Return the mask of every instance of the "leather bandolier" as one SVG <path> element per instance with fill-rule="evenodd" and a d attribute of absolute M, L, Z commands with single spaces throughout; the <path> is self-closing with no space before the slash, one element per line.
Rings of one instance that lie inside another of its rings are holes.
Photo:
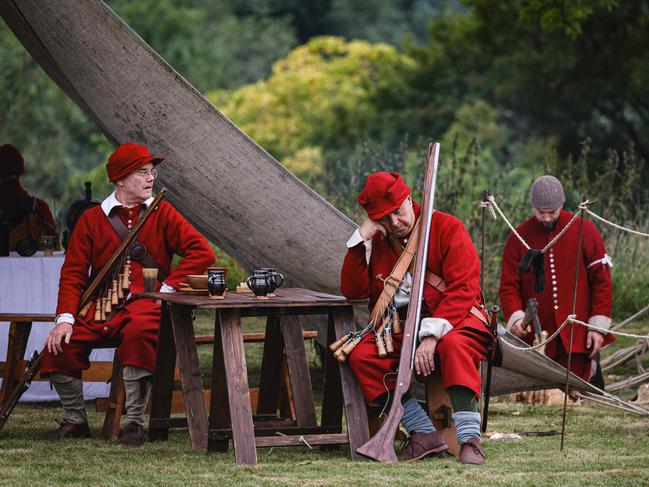
<path fill-rule="evenodd" d="M 154 268 L 158 269 L 158 279 L 161 283 L 168 277 L 168 273 L 158 264 L 155 261 L 151 255 L 147 252 L 146 247 L 135 238 L 129 248 L 128 253 L 131 259 L 132 260 L 140 262 L 144 268 Z M 108 217 L 108 219 L 111 225 L 122 241 L 125 240 L 130 231 L 120 218 L 116 212 L 112 212 Z M 139 213 L 138 221 L 144 216 L 144 210 Z"/>
<path fill-rule="evenodd" d="M 424 278 L 425 282 L 441 293 L 445 292 L 447 286 L 443 278 L 430 270 L 426 269 L 425 277 Z M 470 308 L 470 314 L 477 318 L 488 327 L 490 326 L 485 306 L 484 306 L 483 302 L 478 302 Z M 389 240 L 390 245 L 397 255 L 400 257 L 404 251 L 404 247 L 398 242 L 394 238 L 390 237 Z"/>

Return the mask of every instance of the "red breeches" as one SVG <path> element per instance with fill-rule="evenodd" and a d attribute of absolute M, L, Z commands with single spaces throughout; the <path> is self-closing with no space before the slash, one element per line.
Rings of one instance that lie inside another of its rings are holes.
<path fill-rule="evenodd" d="M 570 367 L 570 371 L 587 382 L 590 382 L 591 372 L 591 362 L 592 362 L 587 353 L 572 353 Z M 549 357 L 565 368 L 568 362 L 568 354 L 564 348 L 560 340 L 557 340 L 557 345 L 555 349 L 554 356 Z"/>
<path fill-rule="evenodd" d="M 364 336 L 348 358 L 350 367 L 361 387 L 366 402 L 370 403 L 386 392 L 394 390 L 397 376 L 396 371 L 398 367 L 403 334 L 393 334 L 393 340 L 394 352 L 386 357 L 382 358 L 378 356 L 374 334 L 370 333 Z"/>
<path fill-rule="evenodd" d="M 43 374 L 58 372 L 74 377 L 81 378 L 81 371 L 90 368 L 89 356 L 92 350 L 108 343 L 118 343 L 116 353 L 121 366 L 132 366 L 142 368 L 154 373 L 160 318 L 160 305 L 153 300 L 144 298 L 134 300 L 118 311 L 109 321 L 102 323 L 97 323 L 91 320 L 78 320 L 73 327 L 73 333 L 69 344 L 62 343 L 63 353 L 56 356 L 45 351 L 41 370 Z M 93 307 L 87 315 L 92 317 Z"/>
<path fill-rule="evenodd" d="M 454 328 L 439 340 L 436 351 L 436 366 L 441 368 L 444 389 L 456 385 L 467 387 L 480 397 L 481 380 L 479 372 L 480 361 L 484 359 L 489 345 L 494 340 L 485 325 L 473 316 L 469 316 L 461 324 Z M 367 334 L 349 356 L 349 364 L 361 387 L 365 400 L 369 403 L 388 391 L 392 391 L 395 387 L 401 347 L 402 334 L 393 335 L 395 352 L 387 357 L 383 358 L 378 357 L 374 334 Z"/>

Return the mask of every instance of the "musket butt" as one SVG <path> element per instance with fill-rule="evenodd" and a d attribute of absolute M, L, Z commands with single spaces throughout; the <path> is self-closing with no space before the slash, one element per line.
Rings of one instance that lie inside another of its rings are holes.
<path fill-rule="evenodd" d="M 374 437 L 360 447 L 356 449 L 356 453 L 357 453 L 373 460 L 385 463 L 397 463 L 398 459 L 393 446 L 384 447 L 384 445 L 377 445 Z"/>

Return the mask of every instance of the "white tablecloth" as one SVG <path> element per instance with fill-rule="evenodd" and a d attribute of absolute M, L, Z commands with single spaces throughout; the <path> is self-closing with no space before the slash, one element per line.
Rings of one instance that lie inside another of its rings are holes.
<path fill-rule="evenodd" d="M 53 256 L 44 256 L 38 251 L 33 257 L 22 257 L 15 253 L 0 258 L 0 313 L 54 314 L 56 309 L 59 276 L 64 257 L 64 252 L 55 252 Z M 26 358 L 30 358 L 34 350 L 41 350 L 48 332 L 53 327 L 53 323 L 33 323 L 26 350 Z M 42 401 L 59 400 L 55 391 L 51 390 L 48 382 L 33 382 L 31 386 L 22 396 L 21 401 Z M 104 383 L 84 383 L 84 395 L 86 399 L 109 396 L 109 385 Z M 0 323 L 0 357 L 6 357 L 9 323 Z M 90 361 L 112 361 L 114 349 L 99 349 L 92 351 Z"/>

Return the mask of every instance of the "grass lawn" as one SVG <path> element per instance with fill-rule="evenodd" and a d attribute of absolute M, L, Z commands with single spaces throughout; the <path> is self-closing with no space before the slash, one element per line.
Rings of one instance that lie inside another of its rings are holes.
<path fill-rule="evenodd" d="M 186 430 L 173 431 L 168 442 L 146 444 L 139 449 L 108 443 L 99 437 L 103 415 L 94 412 L 94 404 L 88 403 L 93 439 L 51 443 L 40 439 L 55 427 L 61 410 L 53 405 L 18 405 L 0 436 L 0 485 L 184 485 L 431 485 L 649 485 L 649 419 L 621 412 L 604 406 L 586 404 L 570 407 L 568 419 L 568 431 L 564 452 L 559 452 L 560 436 L 530 437 L 507 441 L 483 440 L 489 463 L 482 467 L 464 467 L 450 456 L 408 464 L 383 465 L 369 462 L 350 463 L 347 448 L 326 451 L 304 447 L 265 449 L 258 450 L 259 465 L 254 467 L 235 466 L 233 454 L 209 454 L 190 450 Z M 529 406 L 496 401 L 492 403 L 489 429 L 502 432 L 561 430 L 561 406 Z M 251 385 L 257 382 L 260 346 L 247 345 L 247 358 L 251 371 Z M 197 334 L 209 332 L 211 318 L 200 314 L 197 321 Z M 210 347 L 203 347 L 200 358 L 207 373 Z M 253 320 L 245 324 L 246 331 L 263 329 L 263 322 Z M 626 331 L 644 332 L 647 326 L 635 325 Z M 321 374 L 314 374 L 313 380 L 316 390 L 321 384 Z M 310 350 L 311 367 L 317 372 L 315 354 Z M 630 372 L 627 367 L 612 372 L 620 376 Z M 627 340 L 620 340 L 616 347 L 626 345 Z"/>

